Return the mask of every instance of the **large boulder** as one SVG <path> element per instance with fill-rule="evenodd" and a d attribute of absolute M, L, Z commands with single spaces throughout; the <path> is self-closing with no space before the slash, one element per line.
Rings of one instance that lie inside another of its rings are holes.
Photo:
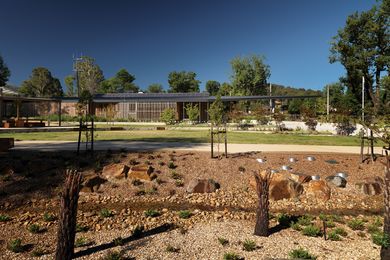
<path fill-rule="evenodd" d="M 309 182 L 305 190 L 307 195 L 312 196 L 313 196 L 318 199 L 323 200 L 325 201 L 330 199 L 331 195 L 331 189 L 328 185 L 324 180 L 313 180 Z"/>
<path fill-rule="evenodd" d="M 92 172 L 88 173 L 83 174 L 83 178 L 80 191 L 85 192 L 95 192 L 99 189 L 101 184 L 106 183 L 104 182 L 108 181 L 102 178 L 97 174 Z"/>
<path fill-rule="evenodd" d="M 364 181 L 356 183 L 355 186 L 361 193 L 368 195 L 377 195 L 382 194 L 384 182 L 382 178 L 378 177 L 369 177 L 364 179 L 362 180 Z"/>
<path fill-rule="evenodd" d="M 271 180 L 269 188 L 269 198 L 272 200 L 277 200 L 295 198 L 299 196 L 303 191 L 303 186 L 299 183 L 289 178 L 289 174 L 278 173 L 271 175 Z M 249 181 L 250 187 L 251 185 L 255 191 L 256 189 L 256 182 L 254 176 L 252 176 Z M 263 175 L 266 172 L 259 173 Z"/>
<path fill-rule="evenodd" d="M 327 183 L 336 187 L 338 187 L 345 188 L 347 183 L 346 179 L 339 176 L 337 176 L 331 175 L 333 176 L 329 176 L 324 179 L 328 182 Z"/>
<path fill-rule="evenodd" d="M 211 179 L 205 180 L 207 179 L 194 179 L 190 181 L 186 189 L 187 192 L 190 193 L 211 193 L 216 191 L 217 188 L 218 190 L 220 186 L 218 183 Z"/>
<path fill-rule="evenodd" d="M 153 176 L 152 173 L 154 170 L 151 166 L 145 165 L 139 165 L 141 166 L 136 165 L 131 167 L 128 176 L 129 178 L 140 179 L 148 181 L 152 180 Z"/>
<path fill-rule="evenodd" d="M 104 167 L 102 171 L 102 176 L 108 180 L 115 180 L 127 178 L 127 175 L 129 171 L 129 167 L 127 165 L 120 163 L 116 164 L 110 164 Z"/>

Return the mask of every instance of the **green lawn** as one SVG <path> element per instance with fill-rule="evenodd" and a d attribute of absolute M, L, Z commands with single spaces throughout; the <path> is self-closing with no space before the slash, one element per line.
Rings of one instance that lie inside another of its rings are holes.
<path fill-rule="evenodd" d="M 228 143 L 269 144 L 293 144 L 316 145 L 331 145 L 354 146 L 360 146 L 360 140 L 358 137 L 339 136 L 313 136 L 294 134 L 267 134 L 255 132 L 228 132 Z M 196 143 L 205 142 L 209 142 L 210 137 L 208 131 L 198 130 L 167 130 L 163 131 L 151 130 L 138 130 L 136 131 L 98 131 L 95 140 L 132 140 L 156 142 L 191 142 Z M 50 140 L 73 141 L 77 141 L 77 132 L 36 132 L 34 133 L 0 133 L 0 137 L 13 137 L 17 140 Z M 381 145 L 380 143 L 376 145 Z"/>

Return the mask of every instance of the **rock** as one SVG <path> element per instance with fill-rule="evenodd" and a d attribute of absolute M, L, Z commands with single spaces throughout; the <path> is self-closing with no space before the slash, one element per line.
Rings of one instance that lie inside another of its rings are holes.
<path fill-rule="evenodd" d="M 158 176 L 150 174 L 152 173 L 154 169 L 150 166 L 146 165 L 142 165 L 140 166 L 132 166 L 130 170 L 129 175 L 130 178 L 146 180 L 149 181 Z"/>
<path fill-rule="evenodd" d="M 368 195 L 377 195 L 382 194 L 384 182 L 382 178 L 378 177 L 370 177 L 363 179 L 363 181 L 355 184 L 355 187 L 362 193 Z"/>
<path fill-rule="evenodd" d="M 99 186 L 106 182 L 106 180 L 100 177 L 98 174 L 94 173 L 87 173 L 83 178 L 80 191 L 85 192 L 95 192 L 101 187 Z"/>
<path fill-rule="evenodd" d="M 345 188 L 347 183 L 346 179 L 343 178 L 339 176 L 329 176 L 324 179 L 329 183 L 327 184 L 329 184 L 333 185 L 337 187 Z"/>
<path fill-rule="evenodd" d="M 218 183 L 211 179 L 205 180 L 207 179 L 194 179 L 190 181 L 186 189 L 187 192 L 190 193 L 211 193 L 216 191 L 220 186 Z"/>
<path fill-rule="evenodd" d="M 276 201 L 277 200 L 295 198 L 302 194 L 303 190 L 303 186 L 299 183 L 291 179 L 290 179 L 288 174 L 280 173 L 276 173 L 278 174 L 272 174 L 271 182 L 269 188 L 269 198 Z M 256 190 L 256 182 L 254 176 L 252 176 L 249 181 L 249 185 L 255 190 Z M 265 174 L 265 171 L 261 173 L 261 174 Z"/>
<path fill-rule="evenodd" d="M 307 195 L 313 196 L 317 198 L 325 201 L 330 199 L 331 193 L 331 189 L 324 180 L 314 180 L 310 182 L 309 182 L 307 187 L 305 190 Z"/>
<path fill-rule="evenodd" d="M 290 174 L 289 178 L 300 184 L 310 182 L 312 179 L 310 175 L 303 174 L 299 173 L 290 173 Z"/>
<path fill-rule="evenodd" d="M 127 175 L 129 171 L 129 167 L 127 165 L 120 163 L 118 164 L 110 164 L 104 167 L 102 171 L 102 176 L 107 179 L 109 180 L 122 179 L 127 178 Z"/>

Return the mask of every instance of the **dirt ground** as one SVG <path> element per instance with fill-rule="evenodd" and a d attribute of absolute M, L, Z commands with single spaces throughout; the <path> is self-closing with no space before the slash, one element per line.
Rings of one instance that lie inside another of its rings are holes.
<path fill-rule="evenodd" d="M 303 247 L 321 259 L 338 259 L 348 251 L 350 259 L 379 259 L 379 246 L 373 243 L 368 230 L 374 221 L 382 221 L 383 201 L 383 195 L 368 196 L 361 193 L 354 185 L 367 177 L 384 176 L 384 166 L 380 163 L 385 158 L 380 158 L 374 163 L 370 162 L 360 163 L 359 155 L 316 153 L 262 153 L 258 152 L 230 154 L 228 158 L 211 159 L 208 152 L 168 151 L 139 153 L 129 153 L 124 150 L 117 152 L 97 152 L 93 158 L 84 154 L 78 158 L 70 152 L 51 152 L 13 151 L 0 155 L 0 215 L 8 215 L 11 219 L 0 223 L 0 259 L 27 259 L 42 253 L 41 259 L 51 259 L 55 250 L 57 220 L 45 220 L 44 213 L 56 215 L 58 211 L 59 194 L 63 180 L 63 170 L 68 167 L 79 167 L 84 173 L 93 171 L 100 173 L 103 167 L 111 163 L 136 163 L 153 166 L 156 180 L 135 183 L 130 179 L 104 183 L 96 193 L 80 193 L 78 223 L 85 228 L 84 232 L 77 233 L 77 238 L 88 240 L 89 244 L 76 249 L 83 259 L 100 259 L 112 252 L 121 252 L 123 257 L 141 259 L 222 259 L 225 252 L 234 252 L 247 259 L 286 258 L 291 250 Z M 271 201 L 270 208 L 272 215 L 271 226 L 278 227 L 277 217 L 281 212 L 296 216 L 313 215 L 313 224 L 321 226 L 318 217 L 320 213 L 340 217 L 336 225 L 347 230 L 349 234 L 340 241 L 325 241 L 320 237 L 308 237 L 290 228 L 277 229 L 269 238 L 259 238 L 253 235 L 257 195 L 248 183 L 253 173 L 266 169 L 278 169 L 282 175 L 281 165 L 288 165 L 292 168 L 291 172 L 319 176 L 323 179 L 338 172 L 348 173 L 347 186 L 343 188 L 332 187 L 331 199 L 323 202 L 304 193 L 297 198 Z M 216 192 L 205 194 L 186 194 L 186 187 L 193 178 L 212 179 L 219 183 L 221 187 Z M 21 238 L 25 250 L 21 253 L 14 253 L 7 249 L 11 239 Z M 348 225 L 349 221 L 357 218 L 365 221 L 363 230 L 352 230 Z M 250 252 L 243 250 L 242 245 L 246 238 L 256 242 L 258 248 Z M 140 239 L 132 235 L 137 226 L 143 226 L 144 232 Z M 44 232 L 32 233 L 27 230 L 33 224 L 38 224 Z M 221 246 L 218 242 L 218 236 L 225 236 L 230 242 L 228 246 Z M 146 216 L 144 211 L 153 209 L 160 213 L 157 217 Z M 192 216 L 187 219 L 180 218 L 179 213 L 184 210 L 189 210 Z M 120 245 L 112 244 L 112 240 L 120 235 L 125 241 Z M 101 213 L 102 208 L 112 212 L 112 217 L 103 217 Z M 266 163 L 257 163 L 256 158 L 266 159 Z M 290 156 L 296 158 L 297 162 L 289 163 Z M 315 161 L 306 160 L 309 155 L 315 157 Z M 170 161 L 174 163 L 174 170 L 168 167 Z M 167 250 L 168 245 L 179 250 Z"/>

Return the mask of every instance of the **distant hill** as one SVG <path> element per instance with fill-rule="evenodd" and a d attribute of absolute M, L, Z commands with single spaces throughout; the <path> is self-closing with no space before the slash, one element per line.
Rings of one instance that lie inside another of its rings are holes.
<path fill-rule="evenodd" d="M 322 91 L 320 90 L 316 90 L 300 88 L 296 88 L 289 86 L 285 86 L 277 84 L 272 84 L 272 95 L 288 95 L 292 96 L 307 95 L 322 95 Z"/>

